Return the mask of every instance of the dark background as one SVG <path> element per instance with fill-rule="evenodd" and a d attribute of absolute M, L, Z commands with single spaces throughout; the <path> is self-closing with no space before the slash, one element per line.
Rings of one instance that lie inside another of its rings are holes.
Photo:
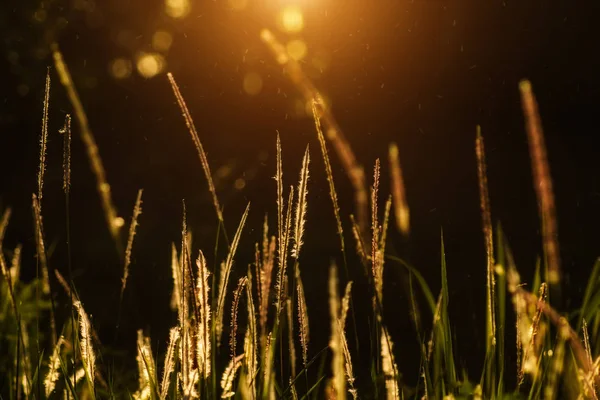
<path fill-rule="evenodd" d="M 450 314 L 456 336 L 457 360 L 477 380 L 485 349 L 485 259 L 480 220 L 474 143 L 476 123 L 481 125 L 486 142 L 493 222 L 501 221 L 524 280 L 530 282 L 541 247 L 536 206 L 518 90 L 519 79 L 531 78 L 542 116 L 555 191 L 566 292 L 564 310 L 576 308 L 598 250 L 600 218 L 600 174 L 596 118 L 600 92 L 599 79 L 597 2 L 537 1 L 367 1 L 305 0 L 305 28 L 302 34 L 311 55 L 320 50 L 332 60 L 322 73 L 306 64 L 318 87 L 331 100 L 333 111 L 369 177 L 376 157 L 381 157 L 383 168 L 382 194 L 387 195 L 387 146 L 390 141 L 398 142 L 411 212 L 412 233 L 409 247 L 392 234 L 388 248 L 416 264 L 436 294 L 439 289 L 440 229 L 444 230 L 450 291 Z M 294 111 L 299 95 L 259 39 L 260 28 L 271 27 L 282 40 L 291 37 L 275 30 L 274 20 L 281 3 L 277 0 L 252 2 L 244 11 L 232 11 L 225 1 L 196 1 L 186 19 L 174 20 L 164 15 L 162 2 L 154 0 L 80 2 L 17 0 L 0 5 L 1 65 L 0 118 L 0 205 L 14 208 L 4 248 L 24 243 L 24 278 L 32 276 L 35 265 L 30 195 L 35 191 L 45 72 L 52 63 L 47 46 L 57 40 L 71 69 L 97 140 L 119 213 L 128 221 L 138 188 L 145 188 L 143 210 L 134 247 L 130 278 L 125 296 L 120 348 L 127 348 L 133 363 L 135 329 L 146 328 L 161 349 L 177 316 L 168 309 L 171 287 L 170 242 L 180 242 L 182 198 L 186 200 L 195 249 L 203 248 L 212 266 L 217 224 L 202 170 L 164 73 L 147 80 L 134 73 L 126 80 L 113 79 L 107 67 L 115 57 L 131 58 L 150 47 L 152 34 L 159 28 L 171 32 L 175 41 L 165 57 L 168 70 L 174 73 L 193 115 L 215 176 L 228 230 L 231 237 L 247 201 L 252 201 L 251 213 L 241 245 L 236 271 L 245 272 L 266 211 L 275 228 L 275 131 L 282 135 L 285 185 L 296 183 L 305 144 L 310 144 L 313 158 L 305 245 L 301 261 L 311 319 L 313 353 L 327 344 L 326 270 L 332 257 L 341 262 L 324 171 L 312 120 Z M 71 205 L 74 281 L 102 339 L 112 342 L 122 267 L 108 233 L 84 150 L 76 128 L 73 135 L 73 184 Z M 61 184 L 61 127 L 70 105 L 54 73 L 50 110 L 50 132 L 43 212 L 51 267 L 66 272 L 65 215 Z M 419 364 L 402 278 L 396 265 L 386 265 L 385 305 L 401 373 L 414 385 Z M 353 193 L 337 158 L 332 152 L 334 174 L 340 194 L 349 248 L 353 248 L 348 221 Z M 371 304 L 360 268 L 350 263 L 350 278 L 358 282 L 354 300 L 365 312 L 357 314 L 359 328 Z M 262 75 L 264 86 L 259 94 L 251 97 L 241 89 L 244 75 L 251 71 Z M 237 178 L 246 180 L 243 190 L 233 188 Z M 125 45 L 117 39 L 124 30 L 130 39 Z M 33 15 L 46 9 L 46 18 L 39 22 Z M 66 300 L 55 285 L 58 302 Z M 223 166 L 230 172 L 218 177 Z"/>

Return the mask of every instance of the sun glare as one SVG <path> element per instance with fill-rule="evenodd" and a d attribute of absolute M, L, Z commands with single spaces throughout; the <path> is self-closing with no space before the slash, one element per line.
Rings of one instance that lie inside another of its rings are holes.
<path fill-rule="evenodd" d="M 303 29 L 304 25 L 304 19 L 302 11 L 299 7 L 291 5 L 285 7 L 282 11 L 280 17 L 281 26 L 284 31 L 290 33 L 295 33 L 299 32 Z"/>
<path fill-rule="evenodd" d="M 167 15 L 171 17 L 176 19 L 183 18 L 189 14 L 191 7 L 190 0 L 165 0 L 165 11 Z"/>

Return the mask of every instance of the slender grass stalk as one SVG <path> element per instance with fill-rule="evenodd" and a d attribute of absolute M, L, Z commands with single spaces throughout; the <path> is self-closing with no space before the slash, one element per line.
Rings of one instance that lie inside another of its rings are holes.
<path fill-rule="evenodd" d="M 239 279 L 237 287 L 235 291 L 232 304 L 231 318 L 230 329 L 231 327 L 230 336 L 230 353 L 231 359 L 235 359 L 237 355 L 236 349 L 237 341 L 237 337 L 238 323 L 237 318 L 240 299 L 245 290 L 248 279 L 247 277 L 243 277 Z"/>
<path fill-rule="evenodd" d="M 280 288 L 283 278 L 282 271 L 284 271 L 284 264 L 286 261 L 287 255 L 285 251 L 284 239 L 285 237 L 284 213 L 283 186 L 282 157 L 281 143 L 279 133 L 277 133 L 277 140 L 276 149 L 277 159 L 276 174 L 275 178 L 277 186 L 277 223 L 278 235 L 277 244 L 278 266 L 277 291 L 277 321 L 279 321 L 280 302 Z M 288 207 L 292 206 L 288 202 Z"/>
<path fill-rule="evenodd" d="M 597 312 L 597 308 L 593 306 L 590 306 L 592 302 L 594 297 L 597 296 L 598 284 L 600 280 L 600 258 L 597 258 L 592 269 L 584 294 L 584 297 L 582 302 L 581 311 L 578 317 L 577 322 L 576 328 L 579 332 L 582 326 L 582 322 L 584 318 L 591 319 L 596 312 Z"/>
<path fill-rule="evenodd" d="M 351 213 L 350 217 L 352 225 L 352 230 L 356 243 L 356 250 L 359 257 L 362 261 L 363 265 L 367 265 L 367 264 L 371 257 L 367 253 L 365 244 L 362 236 L 360 233 L 360 229 L 358 225 L 355 220 L 354 216 Z"/>
<path fill-rule="evenodd" d="M 167 348 L 167 352 L 165 358 L 163 370 L 163 374 L 161 384 L 160 396 L 161 400 L 165 400 L 168 394 L 170 383 L 170 379 L 171 375 L 174 371 L 175 367 L 175 352 L 178 345 L 179 340 L 180 336 L 180 331 L 179 327 L 174 327 L 170 329 L 169 339 L 169 343 Z"/>
<path fill-rule="evenodd" d="M 40 141 L 40 162 L 38 172 L 38 198 L 40 210 L 41 210 L 41 205 L 43 194 L 44 175 L 46 168 L 46 157 L 48 134 L 48 115 L 51 83 L 50 72 L 50 68 L 48 67 L 46 76 L 43 108 L 42 129 Z"/>
<path fill-rule="evenodd" d="M 480 126 L 477 126 L 476 141 L 475 146 L 477 162 L 477 168 L 479 188 L 480 206 L 482 221 L 482 229 L 484 238 L 486 253 L 486 330 L 487 334 L 486 343 L 486 359 L 483 377 L 483 386 L 487 395 L 493 397 L 496 393 L 496 378 L 494 369 L 496 354 L 496 308 L 494 260 L 493 249 L 493 231 L 491 217 L 491 211 L 487 179 L 487 173 L 484 142 L 481 132 Z"/>
<path fill-rule="evenodd" d="M 246 397 L 253 400 L 257 397 L 256 384 L 256 379 L 258 375 L 258 359 L 257 328 L 256 312 L 252 295 L 252 278 L 250 268 L 248 270 L 246 287 L 248 323 L 244 343 L 244 355 L 245 353 L 244 363 L 249 380 L 246 386 L 251 395 Z"/>
<path fill-rule="evenodd" d="M 197 360 L 199 372 L 203 377 L 206 381 L 211 373 L 211 356 L 210 323 L 211 312 L 210 307 L 210 300 L 209 293 L 210 287 L 208 280 L 210 273 L 207 268 L 206 259 L 201 251 L 196 262 L 198 270 L 197 299 L 200 309 L 200 318 L 197 327 L 198 336 L 197 347 Z"/>
<path fill-rule="evenodd" d="M 337 322 L 337 327 L 340 336 L 344 357 L 345 376 L 348 386 L 348 391 L 352 396 L 354 400 L 358 399 L 358 392 L 354 385 L 355 379 L 350 351 L 348 346 L 345 329 L 345 323 L 351 299 L 351 295 L 352 281 L 349 281 L 346 286 L 344 296 L 342 299 L 341 306 L 340 316 Z"/>
<path fill-rule="evenodd" d="M 385 327 L 383 326 L 381 336 L 381 345 L 382 369 L 385 378 L 386 396 L 387 400 L 400 400 L 400 391 L 398 383 L 398 378 L 396 374 L 397 368 L 393 353 L 393 344 Z"/>
<path fill-rule="evenodd" d="M 553 354 L 553 361 L 551 362 L 551 366 L 548 372 L 547 382 L 544 391 L 544 398 L 548 400 L 552 400 L 556 397 L 558 389 L 559 380 L 562 374 L 564 367 L 565 349 L 565 345 L 570 336 L 570 326 L 564 317 L 561 317 L 559 326 L 557 326 L 558 330 L 558 339 Z"/>
<path fill-rule="evenodd" d="M 66 196 L 70 195 L 71 179 L 71 115 L 66 113 L 64 126 L 59 131 L 60 134 L 63 135 L 63 190 Z"/>
<path fill-rule="evenodd" d="M 75 116 L 79 124 L 81 137 L 86 149 L 91 168 L 96 177 L 97 189 L 101 199 L 108 228 L 115 243 L 119 254 L 122 254 L 122 249 L 120 241 L 120 230 L 124 224 L 124 220 L 118 216 L 117 211 L 113 203 L 111 193 L 111 189 L 106 179 L 106 174 L 100 157 L 98 148 L 92 132 L 89 126 L 88 120 L 68 68 L 56 43 L 53 43 L 52 48 L 55 66 L 61 82 L 66 91 L 70 101 L 73 107 Z"/>
<path fill-rule="evenodd" d="M 292 209 L 291 204 L 293 204 L 294 194 L 294 189 L 292 185 L 289 193 L 286 217 L 283 224 L 283 241 L 279 258 L 279 262 L 277 286 L 277 298 L 276 303 L 277 309 L 276 324 L 279 324 L 280 315 L 283 308 L 283 303 L 287 294 L 285 290 L 286 286 L 285 283 L 286 279 L 287 259 L 289 247 L 289 243 L 291 236 L 291 223 Z"/>
<path fill-rule="evenodd" d="M 223 226 L 223 217 L 221 208 L 219 203 L 211 173 L 207 157 L 190 113 L 183 97 L 172 73 L 168 72 L 167 76 L 177 101 L 182 113 L 188 129 L 193 141 L 202 165 L 203 170 L 208 183 L 209 190 L 212 196 L 213 204 L 219 221 Z"/>
<path fill-rule="evenodd" d="M 345 253 L 345 243 L 343 237 L 343 229 L 340 214 L 340 210 L 337 193 L 335 187 L 331 165 L 326 144 L 321 125 L 319 111 L 317 107 L 317 101 L 313 99 L 312 103 L 312 112 L 324 163 L 326 172 L 330 195 L 337 227 L 338 235 L 340 239 L 340 244 L 343 255 Z"/>
<path fill-rule="evenodd" d="M 545 142 L 536 99 L 534 95 L 530 81 L 522 80 L 519 84 L 523 109 L 526 120 L 526 127 L 533 173 L 534 187 L 537 195 L 540 217 L 542 224 L 542 232 L 544 251 L 547 259 L 548 273 L 548 280 L 551 285 L 559 285 L 561 276 L 559 246 L 557 238 L 558 232 L 557 228 L 555 202 Z"/>
<path fill-rule="evenodd" d="M 272 272 L 275 262 L 276 240 L 275 236 L 272 236 L 266 247 L 263 242 L 263 257 L 259 274 L 260 279 L 256 279 L 260 282 L 259 312 L 261 336 L 261 353 L 264 359 L 266 352 L 266 341 L 267 337 L 266 328 L 270 295 L 271 290 Z"/>
<path fill-rule="evenodd" d="M 132 249 L 138 223 L 138 219 L 142 211 L 142 199 L 143 189 L 139 189 L 136 200 L 129 229 L 128 238 L 125 252 L 125 256 L 123 273 L 121 289 L 120 294 L 120 302 L 122 302 L 124 292 L 129 274 L 129 267 L 131 263 L 131 259 Z"/>
<path fill-rule="evenodd" d="M 337 267 L 333 262 L 329 269 L 329 301 L 331 325 L 331 330 L 329 346 L 333 354 L 332 363 L 333 381 L 333 385 L 335 392 L 335 398 L 339 400 L 346 400 L 346 384 L 344 362 L 344 356 L 342 340 L 339 326 L 341 306 L 338 291 Z"/>
<path fill-rule="evenodd" d="M 171 245 L 171 264 L 173 283 L 173 288 L 170 305 L 171 309 L 175 311 L 176 309 L 178 312 L 178 316 L 181 312 L 181 309 L 180 309 L 182 297 L 182 284 L 181 267 L 180 267 L 176 248 L 174 242 Z"/>
<path fill-rule="evenodd" d="M 505 357 L 505 337 L 506 315 L 506 268 L 504 242 L 504 236 L 500 224 L 498 224 L 496 238 L 497 236 L 496 245 L 497 263 L 495 266 L 495 270 L 497 277 L 496 293 L 497 297 L 497 363 L 498 373 L 497 371 L 498 380 L 497 397 L 502 398 L 504 394 L 504 379 Z"/>
<path fill-rule="evenodd" d="M 298 310 L 299 333 L 302 350 L 302 356 L 304 368 L 307 368 L 308 356 L 308 346 L 310 339 L 310 333 L 308 313 L 303 285 L 299 268 L 296 268 L 296 285 Z"/>
<path fill-rule="evenodd" d="M 55 346 L 57 342 L 57 331 L 54 313 L 54 303 L 51 295 L 49 275 L 49 271 L 44 240 L 43 226 L 41 212 L 40 204 L 35 193 L 32 196 L 32 205 L 34 217 L 36 239 L 36 243 L 38 259 L 42 269 L 42 290 L 44 295 L 49 296 L 51 301 L 50 316 L 52 346 Z"/>
<path fill-rule="evenodd" d="M 249 202 L 242 216 L 236 232 L 228 255 L 221 271 L 217 308 L 217 312 L 215 320 L 216 324 L 216 329 L 217 341 L 220 342 L 221 332 L 222 334 L 223 312 L 226 292 L 229 278 L 233 264 L 234 259 L 240 239 L 242 231 L 249 212 L 250 204 Z"/>
<path fill-rule="evenodd" d="M 14 285 L 11 274 L 8 268 L 4 257 L 3 246 L 3 242 L 5 234 L 11 214 L 12 213 L 10 208 L 7 208 L 2 215 L 2 217 L 0 220 L 0 266 L 3 277 L 7 284 L 10 302 L 13 308 L 13 310 L 16 320 L 19 321 L 18 303 L 14 291 Z"/>
<path fill-rule="evenodd" d="M 405 237 L 408 237 L 410 230 L 410 212 L 405 193 L 405 187 L 401 168 L 400 164 L 398 146 L 394 143 L 389 144 L 389 159 L 391 178 L 392 195 L 394 204 L 394 211 L 397 228 Z"/>
<path fill-rule="evenodd" d="M 307 200 L 310 156 L 308 145 L 303 158 L 302 165 L 297 192 L 298 196 L 295 213 L 294 242 L 291 254 L 296 260 L 298 259 L 303 242 L 304 224 L 305 226 L 307 207 Z"/>
<path fill-rule="evenodd" d="M 292 299 L 288 298 L 286 300 L 287 321 L 288 339 L 288 352 L 290 368 L 290 379 L 294 381 L 297 375 L 296 372 L 296 352 L 294 340 L 293 310 Z"/>
<path fill-rule="evenodd" d="M 381 258 L 379 254 L 380 246 L 380 230 L 381 228 L 378 221 L 378 195 L 380 175 L 380 164 L 379 159 L 376 158 L 374 170 L 374 181 L 371 191 L 371 230 L 372 234 L 371 257 L 373 280 L 374 279 L 376 302 L 380 302 L 382 298 L 382 290 L 383 286 L 382 277 L 382 269 L 380 265 Z M 378 319 L 382 318 L 378 314 Z"/>

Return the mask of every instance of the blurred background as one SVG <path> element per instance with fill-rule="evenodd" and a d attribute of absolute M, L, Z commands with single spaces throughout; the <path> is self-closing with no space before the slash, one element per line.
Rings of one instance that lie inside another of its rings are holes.
<path fill-rule="evenodd" d="M 213 172 L 228 231 L 231 237 L 248 200 L 253 204 L 236 266 L 237 273 L 245 273 L 266 212 L 275 228 L 275 131 L 281 134 L 285 185 L 296 184 L 305 145 L 310 145 L 312 158 L 305 246 L 301 257 L 315 352 L 328 343 L 327 268 L 331 259 L 341 260 L 325 175 L 313 122 L 302 99 L 259 36 L 261 29 L 270 28 L 322 92 L 370 179 L 375 158 L 382 157 L 382 198 L 388 194 L 387 147 L 392 140 L 398 144 L 411 214 L 412 230 L 409 244 L 390 232 L 389 251 L 410 260 L 426 278 L 435 294 L 440 289 L 440 232 L 443 228 L 448 268 L 451 319 L 456 336 L 457 362 L 476 380 L 481 370 L 485 348 L 485 257 L 480 217 L 474 144 L 476 124 L 481 124 L 486 144 L 493 223 L 501 222 L 525 282 L 530 282 L 541 247 L 538 216 L 518 90 L 519 79 L 530 78 L 537 96 L 546 137 L 558 211 L 559 238 L 565 276 L 565 310 L 577 307 L 594 260 L 600 255 L 600 171 L 596 116 L 600 100 L 598 2 L 537 1 L 489 1 L 485 2 L 317 0 L 4 0 L 0 6 L 0 206 L 14 208 L 4 248 L 24 244 L 23 275 L 31 279 L 35 270 L 35 247 L 30 196 L 36 189 L 45 74 L 52 61 L 48 45 L 57 41 L 71 70 L 96 138 L 119 213 L 128 223 L 138 188 L 144 188 L 143 211 L 133 250 L 130 279 L 125 293 L 121 342 L 112 344 L 122 268 L 105 224 L 92 173 L 74 123 L 71 214 L 74 282 L 101 338 L 134 362 L 136 329 L 146 328 L 161 349 L 177 316 L 169 310 L 171 242 L 180 243 L 183 198 L 186 202 L 195 252 L 202 248 L 213 266 L 217 226 L 215 215 L 201 166 L 165 74 L 172 71 L 192 113 Z M 44 197 L 44 221 L 51 268 L 66 271 L 65 206 L 62 191 L 62 138 L 58 133 L 71 106 L 53 71 L 50 107 L 48 161 Z M 387 264 L 384 294 L 387 319 L 404 379 L 414 385 L 420 364 L 403 275 L 395 264 Z M 370 303 L 366 282 L 358 263 L 350 262 L 347 278 L 356 281 L 357 327 L 365 326 Z M 336 156 L 331 153 L 346 232 L 350 233 L 348 215 L 353 212 L 352 189 Z M 368 334 L 358 333 L 366 343 L 357 355 L 368 354 Z M 67 303 L 55 284 L 57 302 Z M 353 239 L 347 234 L 347 247 L 353 249 Z"/>

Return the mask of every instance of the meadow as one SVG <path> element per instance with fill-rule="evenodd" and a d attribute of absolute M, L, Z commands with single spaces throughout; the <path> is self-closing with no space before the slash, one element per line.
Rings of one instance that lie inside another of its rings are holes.
<path fill-rule="evenodd" d="M 456 363 L 455 326 L 447 308 L 450 298 L 442 233 L 440 249 L 441 288 L 430 288 L 417 267 L 389 252 L 388 233 L 395 229 L 402 237 L 410 236 L 411 225 L 398 148 L 394 143 L 367 173 L 319 92 L 270 31 L 264 30 L 260 36 L 311 108 L 319 149 L 306 148 L 293 185 L 283 177 L 284 152 L 278 135 L 273 144 L 277 155 L 273 171 L 277 185 L 272 200 L 276 207 L 261 226 L 251 227 L 261 232 L 262 240 L 254 244 L 254 261 L 247 266 L 235 261 L 241 241 L 250 227 L 246 226 L 251 204 L 243 210 L 228 210 L 228 216 L 237 215 L 237 230 L 227 233 L 209 162 L 184 96 L 172 74 L 166 74 L 203 171 L 218 223 L 215 229 L 218 245 L 213 249 L 195 249 L 186 216 L 187 203 L 182 203 L 181 236 L 172 239 L 172 308 L 178 323 L 171 328 L 166 347 L 154 348 L 155 339 L 142 329 L 137 332 L 137 383 L 120 380 L 112 356 L 107 353 L 79 296 L 70 271 L 49 268 L 43 216 L 53 211 L 42 207 L 48 135 L 48 110 L 53 77 L 57 78 L 73 106 L 61 131 L 63 142 L 63 192 L 69 209 L 72 133 L 83 141 L 109 233 L 122 264 L 121 301 L 127 289 L 133 251 L 137 251 L 135 239 L 144 198 L 140 188 L 129 219 L 118 215 L 93 131 L 59 48 L 53 47 L 54 66 L 47 74 L 36 193 L 32 196 L 37 271 L 33 280 L 21 280 L 21 247 L 6 249 L 1 245 L 6 231 L 11 229 L 10 209 L 3 210 L 0 226 L 0 318 L 1 324 L 0 397 L 10 399 L 79 398 L 83 399 L 126 398 L 142 399 L 241 398 L 416 399 L 597 398 L 600 360 L 597 356 L 600 337 L 600 261 L 593 265 L 581 306 L 569 313 L 558 312 L 553 299 L 562 299 L 562 275 L 554 198 L 541 122 L 531 83 L 525 79 L 519 84 L 534 185 L 538 201 L 543 251 L 531 282 L 520 276 L 501 226 L 493 227 L 487 181 L 484 133 L 474 127 L 474 152 L 477 158 L 482 234 L 486 252 L 486 299 L 486 353 L 481 376 L 468 376 Z M 311 320 L 303 283 L 304 226 L 312 208 L 307 199 L 310 183 L 311 160 L 321 157 L 327 178 L 331 210 L 336 222 L 340 252 L 320 261 L 328 269 L 327 302 L 321 306 L 329 309 L 329 321 Z M 383 270 L 391 264 L 407 271 L 410 315 L 420 359 L 410 363 L 394 350 L 394 337 L 388 332 Z M 360 301 L 371 311 L 367 322 L 369 365 L 369 379 L 358 379 L 353 359 L 358 339 L 349 334 Z M 341 209 L 330 159 L 333 155 L 342 164 L 354 191 L 354 210 Z M 343 278 L 351 259 L 361 266 L 370 294 L 367 298 L 353 296 L 353 282 Z M 311 342 L 311 329 L 327 330 L 328 346 L 317 349 Z M 417 370 L 420 378 L 415 386 L 403 383 L 402 371 Z M 56 299 L 68 299 L 70 315 L 59 315 Z M 379 182 L 389 178 L 390 193 L 382 193 Z M 508 354 L 516 354 L 516 365 L 508 365 Z M 117 310 L 117 331 L 122 309 Z M 52 290 L 61 292 L 61 297 L 52 296 Z M 506 340 L 515 334 L 517 343 Z"/>

